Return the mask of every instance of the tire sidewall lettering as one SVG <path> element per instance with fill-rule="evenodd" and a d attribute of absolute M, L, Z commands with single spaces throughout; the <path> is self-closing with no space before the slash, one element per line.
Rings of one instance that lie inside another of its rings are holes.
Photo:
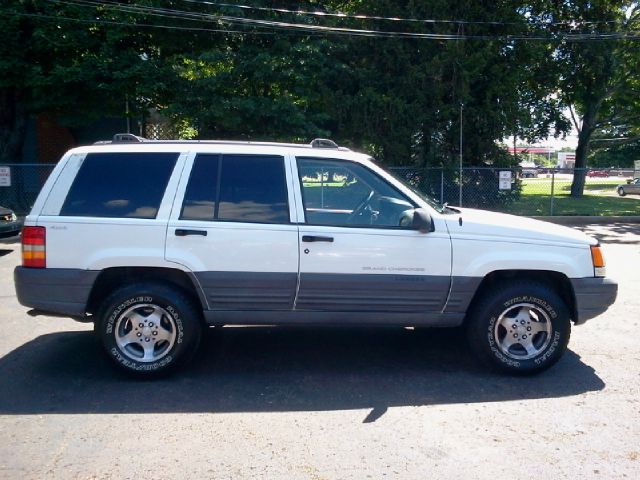
<path fill-rule="evenodd" d="M 552 356 L 555 351 L 558 347 L 560 342 L 560 336 L 561 338 L 560 332 L 553 330 L 554 334 L 553 340 L 549 345 L 544 353 L 540 356 L 533 359 L 538 366 L 542 364 L 549 359 L 548 358 Z"/>
<path fill-rule="evenodd" d="M 537 297 L 533 296 L 518 296 L 514 297 L 503 303 L 503 307 L 506 309 L 518 303 L 529 303 L 537 305 L 543 308 L 550 316 L 553 319 L 557 318 L 558 315 L 554 308 L 546 301 Z"/>
<path fill-rule="evenodd" d="M 133 361 L 125 357 L 121 353 L 116 347 L 112 347 L 109 352 L 118 363 L 133 371 L 156 371 L 170 364 L 173 360 L 172 355 L 168 355 L 162 358 L 160 361 L 151 363 L 141 363 Z"/>
<path fill-rule="evenodd" d="M 177 335 L 175 343 L 178 344 L 182 344 L 184 337 L 184 329 L 182 319 L 179 312 L 171 305 L 167 305 L 165 308 L 172 316 L 175 322 L 177 331 Z"/>
<path fill-rule="evenodd" d="M 129 299 L 123 302 L 114 309 L 112 311 L 105 323 L 105 333 L 111 335 L 113 332 L 114 325 L 117 319 L 124 310 L 135 304 L 140 303 L 153 303 L 154 299 L 150 296 L 137 296 Z"/>

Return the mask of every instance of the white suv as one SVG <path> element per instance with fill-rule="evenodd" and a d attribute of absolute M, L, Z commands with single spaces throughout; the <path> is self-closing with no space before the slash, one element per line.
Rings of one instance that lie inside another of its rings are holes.
<path fill-rule="evenodd" d="M 169 371 L 189 359 L 197 348 L 203 327 L 221 325 L 299 324 L 336 325 L 463 326 L 472 349 L 486 363 L 513 373 L 539 372 L 555 363 L 566 349 L 570 334 L 570 321 L 579 324 L 602 313 L 615 299 L 618 285 L 604 277 L 604 261 L 597 241 L 579 232 L 544 222 L 491 212 L 441 206 L 409 188 L 374 163 L 368 156 L 337 147 L 332 141 L 316 140 L 309 145 L 239 142 L 156 142 L 119 134 L 112 142 L 70 150 L 60 161 L 46 183 L 26 221 L 23 236 L 23 265 L 14 271 L 18 300 L 36 314 L 65 316 L 93 323 L 109 357 L 124 370 L 146 376 Z"/>

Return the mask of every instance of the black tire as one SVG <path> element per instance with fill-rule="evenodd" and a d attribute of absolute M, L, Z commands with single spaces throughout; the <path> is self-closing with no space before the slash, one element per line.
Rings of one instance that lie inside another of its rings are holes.
<path fill-rule="evenodd" d="M 617 190 L 618 195 L 621 196 L 625 196 L 626 194 L 626 193 L 623 187 L 619 187 Z"/>
<path fill-rule="evenodd" d="M 566 350 L 569 341 L 571 328 L 569 311 L 562 299 L 551 289 L 541 284 L 533 282 L 503 283 L 493 286 L 491 292 L 483 296 L 469 313 L 466 323 L 466 334 L 470 348 L 481 361 L 495 369 L 514 374 L 533 374 L 547 369 L 556 363 Z"/>
<path fill-rule="evenodd" d="M 140 377 L 154 377 L 167 374 L 191 359 L 197 350 L 203 330 L 202 313 L 189 296 L 179 289 L 161 283 L 146 282 L 125 286 L 115 291 L 104 301 L 99 313 L 95 329 L 107 355 L 116 366 L 128 373 Z"/>

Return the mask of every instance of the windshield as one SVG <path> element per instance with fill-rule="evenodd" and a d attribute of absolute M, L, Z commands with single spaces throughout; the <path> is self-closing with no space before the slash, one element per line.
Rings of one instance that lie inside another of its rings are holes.
<path fill-rule="evenodd" d="M 393 170 L 385 168 L 385 170 L 389 173 L 396 179 L 427 203 L 433 208 L 440 213 L 449 213 L 447 210 L 451 211 L 448 206 L 444 205 L 427 195 L 414 185 L 420 181 L 420 172 L 417 172 L 412 169 L 401 170 L 403 169 Z"/>

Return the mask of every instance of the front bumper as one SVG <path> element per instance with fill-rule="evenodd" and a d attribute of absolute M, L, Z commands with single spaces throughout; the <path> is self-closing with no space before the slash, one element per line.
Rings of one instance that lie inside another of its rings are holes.
<path fill-rule="evenodd" d="M 571 279 L 576 301 L 576 313 L 575 324 L 581 324 L 603 313 L 616 301 L 618 286 L 616 282 L 607 278 L 581 278 L 579 279 Z"/>
<path fill-rule="evenodd" d="M 96 271 L 73 269 L 61 269 L 53 268 L 49 269 L 29 268 L 19 266 L 14 269 L 14 282 L 18 300 L 22 305 L 53 314 L 75 317 L 81 317 L 85 315 L 87 302 L 95 280 L 100 272 Z"/>

